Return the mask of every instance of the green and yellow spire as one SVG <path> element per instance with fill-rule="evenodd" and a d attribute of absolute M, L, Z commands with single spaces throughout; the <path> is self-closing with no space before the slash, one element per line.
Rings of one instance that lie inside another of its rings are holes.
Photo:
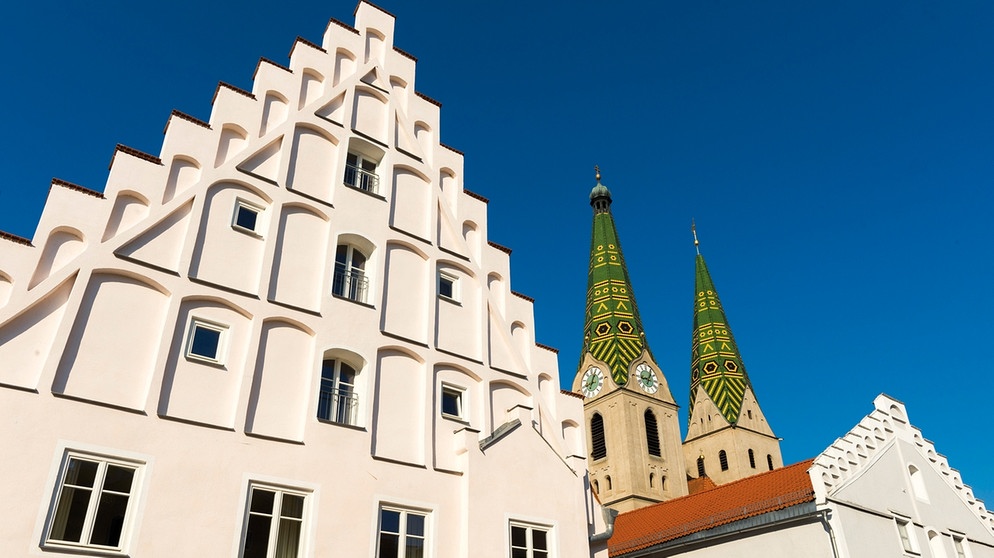
<path fill-rule="evenodd" d="M 705 262 L 699 250 L 696 228 L 692 225 L 695 247 L 697 247 L 695 292 L 689 415 L 692 417 L 694 403 L 699 389 L 703 388 L 729 423 L 736 424 L 740 414 L 746 389 L 751 387 L 744 365 Z"/>
<path fill-rule="evenodd" d="M 586 310 L 584 351 L 608 365 L 613 382 L 622 387 L 628 383 L 630 365 L 648 349 L 645 337 L 614 222 L 610 211 L 611 195 L 608 189 L 602 184 L 599 170 L 595 166 L 597 183 L 590 193 L 590 203 L 594 210 Z"/>

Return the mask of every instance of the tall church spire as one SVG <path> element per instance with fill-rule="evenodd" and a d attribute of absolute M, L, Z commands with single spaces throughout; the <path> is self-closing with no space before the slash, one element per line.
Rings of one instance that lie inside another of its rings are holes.
<path fill-rule="evenodd" d="M 628 383 L 630 366 L 648 347 L 610 208 L 612 201 L 610 191 L 600 182 L 600 170 L 595 166 L 597 183 L 590 193 L 590 203 L 594 210 L 587 295 L 584 344 L 583 351 L 608 365 L 611 379 L 620 387 Z"/>
<path fill-rule="evenodd" d="M 705 390 L 726 420 L 733 425 L 737 423 L 747 388 L 751 387 L 743 362 L 704 259 L 699 250 L 696 259 L 695 302 L 694 306 L 689 417 L 693 417 L 693 407 L 699 389 Z M 694 230 L 695 246 L 699 244 Z"/>

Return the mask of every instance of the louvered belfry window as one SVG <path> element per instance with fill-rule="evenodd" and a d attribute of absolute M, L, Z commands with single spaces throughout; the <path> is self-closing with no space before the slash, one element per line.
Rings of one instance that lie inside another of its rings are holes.
<path fill-rule="evenodd" d="M 594 413 L 591 419 L 592 456 L 594 460 L 605 458 L 607 453 L 605 440 L 603 419 L 600 414 Z"/>
<path fill-rule="evenodd" d="M 647 409 L 644 414 L 646 434 L 648 453 L 653 456 L 660 457 L 661 455 L 661 449 L 656 418 L 651 409 Z"/>

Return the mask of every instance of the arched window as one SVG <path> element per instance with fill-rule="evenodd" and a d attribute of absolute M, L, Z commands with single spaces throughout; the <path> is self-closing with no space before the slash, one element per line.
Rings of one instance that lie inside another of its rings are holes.
<path fill-rule="evenodd" d="M 719 460 L 720 466 L 722 471 L 727 471 L 729 467 L 728 465 L 727 454 L 725 450 L 721 450 L 719 453 Z"/>
<path fill-rule="evenodd" d="M 357 417 L 358 398 L 355 392 L 355 378 L 357 371 L 353 366 L 340 360 L 329 359 L 323 361 L 317 415 L 319 419 L 330 421 L 342 424 L 355 425 Z"/>
<path fill-rule="evenodd" d="M 596 460 L 604 458 L 607 453 L 605 440 L 603 419 L 599 413 L 594 413 L 591 419 L 592 459 Z"/>
<path fill-rule="evenodd" d="M 699 477 L 705 477 L 706 475 L 704 460 L 703 454 L 697 460 L 697 469 Z"/>
<path fill-rule="evenodd" d="M 751 449 L 748 450 L 748 454 L 750 465 L 750 467 L 754 469 L 756 468 L 754 451 Z"/>
<path fill-rule="evenodd" d="M 772 456 L 769 454 L 766 456 L 767 458 L 768 469 L 771 471 L 775 468 L 773 463 Z"/>
<path fill-rule="evenodd" d="M 650 473 L 649 476 L 649 488 L 653 488 L 654 486 L 654 481 L 655 475 L 654 473 Z"/>
<path fill-rule="evenodd" d="M 612 490 L 613 486 L 612 485 L 612 481 L 610 476 L 605 476 L 606 483 L 607 485 L 606 489 L 609 491 Z"/>
<path fill-rule="evenodd" d="M 923 476 L 920 470 L 915 465 L 909 465 L 908 470 L 911 481 L 912 491 L 916 498 L 923 501 L 928 502 L 929 500 L 925 485 Z"/>
<path fill-rule="evenodd" d="M 659 457 L 661 456 L 661 452 L 657 421 L 655 416 L 651 409 L 647 409 L 644 414 L 647 445 L 649 455 Z"/>
<path fill-rule="evenodd" d="M 943 538 L 939 533 L 934 530 L 930 530 L 927 532 L 928 542 L 933 558 L 947 558 L 943 542 Z"/>
<path fill-rule="evenodd" d="M 592 485 L 594 493 L 599 493 L 599 484 L 597 480 L 593 480 L 592 483 Z"/>
<path fill-rule="evenodd" d="M 663 492 L 667 490 L 667 478 L 664 474 L 660 479 L 660 488 Z"/>
<path fill-rule="evenodd" d="M 366 255 L 353 245 L 341 244 L 337 246 L 332 292 L 336 296 L 359 302 L 366 302 L 368 286 L 368 279 L 365 271 L 367 259 Z"/>

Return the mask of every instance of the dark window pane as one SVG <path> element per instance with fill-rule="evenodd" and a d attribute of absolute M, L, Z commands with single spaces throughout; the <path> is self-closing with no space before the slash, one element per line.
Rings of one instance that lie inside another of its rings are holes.
<path fill-rule="evenodd" d="M 327 380 L 334 380 L 335 360 L 324 360 L 322 366 L 322 379 Z"/>
<path fill-rule="evenodd" d="M 363 270 L 367 259 L 362 253 L 357 250 L 353 250 L 351 265 L 353 269 Z"/>
<path fill-rule="evenodd" d="M 400 533 L 400 512 L 391 510 L 381 510 L 380 517 L 380 530 L 384 532 L 396 533 Z"/>
<path fill-rule="evenodd" d="M 358 163 L 358 157 L 357 155 L 352 153 L 348 153 L 347 156 L 347 164 L 352 165 L 357 165 Z"/>
<path fill-rule="evenodd" d="M 275 493 L 267 490 L 252 489 L 251 504 L 250 508 L 252 512 L 258 512 L 268 514 L 272 514 L 273 510 L 274 499 Z"/>
<path fill-rule="evenodd" d="M 511 542 L 512 546 L 519 547 L 525 547 L 527 544 L 527 539 L 526 528 L 515 526 L 511 526 Z"/>
<path fill-rule="evenodd" d="M 399 536 L 385 533 L 381 533 L 380 536 L 378 554 L 378 558 L 397 558 L 399 545 Z"/>
<path fill-rule="evenodd" d="M 511 550 L 511 558 L 528 558 L 526 549 L 515 549 L 517 548 Z"/>
<path fill-rule="evenodd" d="M 271 521 L 270 517 L 255 515 L 249 515 L 243 558 L 267 558 L 268 545 Z"/>
<path fill-rule="evenodd" d="M 454 284 L 453 280 L 443 277 L 439 280 L 439 295 L 449 298 L 453 298 L 454 288 Z"/>
<path fill-rule="evenodd" d="M 407 527 L 406 534 L 415 536 L 423 537 L 425 532 L 425 517 L 421 515 L 409 513 L 407 517 Z"/>
<path fill-rule="evenodd" d="M 128 503 L 128 496 L 105 493 L 101 495 L 89 542 L 92 544 L 116 547 L 119 545 Z"/>
<path fill-rule="evenodd" d="M 335 260 L 337 264 L 345 265 L 347 261 L 348 247 L 347 245 L 338 245 L 336 252 L 336 258 Z"/>
<path fill-rule="evenodd" d="M 65 476 L 65 484 L 77 486 L 93 487 L 96 474 L 98 467 L 98 463 L 71 458 L 69 462 Z"/>
<path fill-rule="evenodd" d="M 281 517 L 302 519 L 303 515 L 303 510 L 304 498 L 299 495 L 284 494 L 282 499 L 281 514 L 280 512 Z"/>
<path fill-rule="evenodd" d="M 447 390 L 443 390 L 442 395 L 442 413 L 455 416 L 459 415 L 459 394 Z"/>
<path fill-rule="evenodd" d="M 236 215 L 236 225 L 243 228 L 254 231 L 256 226 L 258 213 L 253 209 L 243 206 L 239 206 Z"/>
<path fill-rule="evenodd" d="M 194 331 L 194 337 L 190 353 L 212 359 L 216 359 L 219 345 L 221 332 L 200 326 L 195 326 Z"/>
<path fill-rule="evenodd" d="M 52 525 L 50 538 L 54 540 L 80 542 L 83 524 L 91 495 L 91 490 L 68 487 L 62 489 Z"/>
<path fill-rule="evenodd" d="M 405 558 L 423 558 L 424 554 L 424 541 L 421 539 L 414 539 L 408 538 L 406 543 Z"/>
<path fill-rule="evenodd" d="M 105 477 L 103 488 L 105 490 L 127 494 L 130 493 L 135 470 L 131 468 L 123 467 L 112 465 L 108 465 Z"/>
<path fill-rule="evenodd" d="M 533 545 L 534 550 L 548 550 L 547 537 L 547 532 L 543 530 L 533 529 L 532 533 Z"/>
<path fill-rule="evenodd" d="M 368 172 L 375 172 L 376 168 L 376 163 L 371 160 L 364 159 L 362 162 L 361 167 L 364 170 Z"/>

